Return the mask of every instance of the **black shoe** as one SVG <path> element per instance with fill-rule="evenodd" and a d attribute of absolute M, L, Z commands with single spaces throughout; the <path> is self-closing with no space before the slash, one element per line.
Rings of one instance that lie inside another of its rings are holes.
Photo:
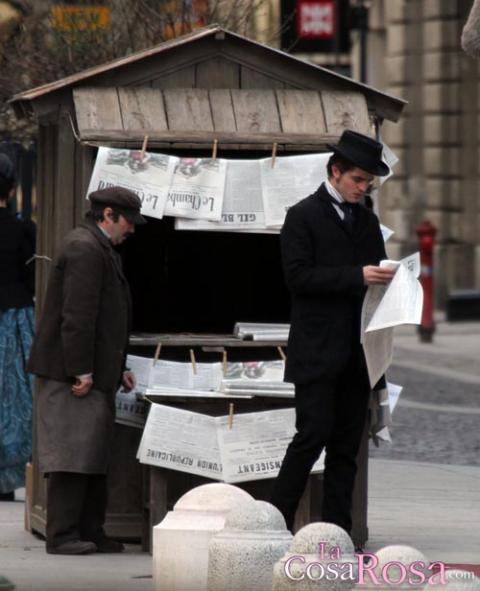
<path fill-rule="evenodd" d="M 83 555 L 95 553 L 97 551 L 97 547 L 95 543 L 87 541 L 77 540 L 71 540 L 57 546 L 47 546 L 46 552 L 50 554 L 73 555 Z"/>
<path fill-rule="evenodd" d="M 365 549 L 360 546 L 356 546 L 354 552 L 356 554 L 360 554 L 364 555 L 363 558 L 363 563 L 365 564 L 369 564 L 371 561 L 371 557 L 367 555 L 366 557 L 365 554 Z"/>
<path fill-rule="evenodd" d="M 364 554 L 364 548 L 360 546 L 356 546 L 354 550 L 355 553 L 358 554 Z"/>
<path fill-rule="evenodd" d="M 0 501 L 13 501 L 15 500 L 15 496 L 14 491 L 10 491 L 12 492 L 2 493 L 0 493 Z"/>
<path fill-rule="evenodd" d="M 119 553 L 123 552 L 125 548 L 123 544 L 120 542 L 111 538 L 105 537 L 105 538 L 95 541 L 96 548 L 98 553 Z"/>

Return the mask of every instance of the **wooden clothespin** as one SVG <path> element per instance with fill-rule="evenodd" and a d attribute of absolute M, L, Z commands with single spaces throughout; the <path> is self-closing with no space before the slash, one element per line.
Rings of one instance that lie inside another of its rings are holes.
<path fill-rule="evenodd" d="M 157 345 L 155 352 L 154 357 L 153 365 L 155 366 L 160 356 L 160 355 L 162 344 L 159 342 Z"/>
<path fill-rule="evenodd" d="M 197 373 L 196 368 L 196 362 L 195 358 L 194 351 L 193 349 L 190 349 L 190 356 L 193 372 L 195 374 Z"/>
<path fill-rule="evenodd" d="M 227 359 L 227 351 L 223 351 L 222 361 L 223 369 L 223 374 L 226 375 L 227 373 L 228 368 Z"/>
<path fill-rule="evenodd" d="M 146 135 L 144 137 L 142 146 L 141 151 L 141 157 L 142 161 L 144 159 L 148 141 L 149 137 L 150 136 Z"/>
<path fill-rule="evenodd" d="M 274 142 L 272 147 L 271 164 L 272 169 L 275 165 L 276 156 L 277 150 L 277 142 Z"/>
<path fill-rule="evenodd" d="M 228 424 L 228 429 L 230 429 L 231 430 L 233 426 L 234 408 L 234 403 L 229 403 L 229 407 Z"/>
<path fill-rule="evenodd" d="M 212 150 L 212 160 L 216 160 L 217 156 L 218 140 L 219 139 L 214 139 Z"/>
<path fill-rule="evenodd" d="M 284 352 L 282 347 L 280 346 L 278 346 L 277 349 L 280 355 L 281 359 L 285 362 L 286 360 L 286 356 Z"/>

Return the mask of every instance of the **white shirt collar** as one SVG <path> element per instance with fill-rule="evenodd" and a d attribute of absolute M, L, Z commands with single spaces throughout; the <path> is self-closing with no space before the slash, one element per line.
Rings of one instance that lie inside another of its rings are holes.
<path fill-rule="evenodd" d="M 325 186 L 328 192 L 334 199 L 340 203 L 344 203 L 344 200 L 340 193 L 335 189 L 328 179 L 325 182 Z"/>
<path fill-rule="evenodd" d="M 97 226 L 100 230 L 105 236 L 110 242 L 110 236 L 106 230 L 103 227 L 98 224 L 97 225 Z"/>

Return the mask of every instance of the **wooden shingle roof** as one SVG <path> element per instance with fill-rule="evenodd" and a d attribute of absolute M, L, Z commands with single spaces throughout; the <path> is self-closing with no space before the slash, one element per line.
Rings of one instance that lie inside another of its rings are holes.
<path fill-rule="evenodd" d="M 326 143 L 335 142 L 346 127 L 371 135 L 373 131 L 365 98 L 360 92 L 298 90 L 294 89 L 165 89 L 146 87 L 82 87 L 73 90 L 78 132 L 81 140 L 107 145 L 139 146 L 146 134 L 150 146 L 160 147 L 181 145 L 204 147 L 212 144 L 215 139 L 225 148 L 232 144 L 250 146 L 280 144 L 286 149 L 302 149 L 308 146 L 324 147 Z"/>

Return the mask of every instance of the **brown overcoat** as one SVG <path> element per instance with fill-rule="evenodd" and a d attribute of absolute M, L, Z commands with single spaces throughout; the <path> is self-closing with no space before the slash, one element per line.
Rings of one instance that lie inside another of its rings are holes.
<path fill-rule="evenodd" d="M 52 264 L 44 306 L 36 332 L 27 369 L 42 378 L 37 401 L 37 429 L 40 467 L 43 472 L 66 471 L 90 473 L 104 473 L 107 468 L 108 452 L 114 419 L 114 399 L 122 374 L 128 337 L 130 310 L 130 293 L 121 265 L 121 259 L 97 225 L 88 221 L 68 234 Z M 71 392 L 74 376 L 93 373 L 93 388 L 85 398 L 76 398 Z"/>

